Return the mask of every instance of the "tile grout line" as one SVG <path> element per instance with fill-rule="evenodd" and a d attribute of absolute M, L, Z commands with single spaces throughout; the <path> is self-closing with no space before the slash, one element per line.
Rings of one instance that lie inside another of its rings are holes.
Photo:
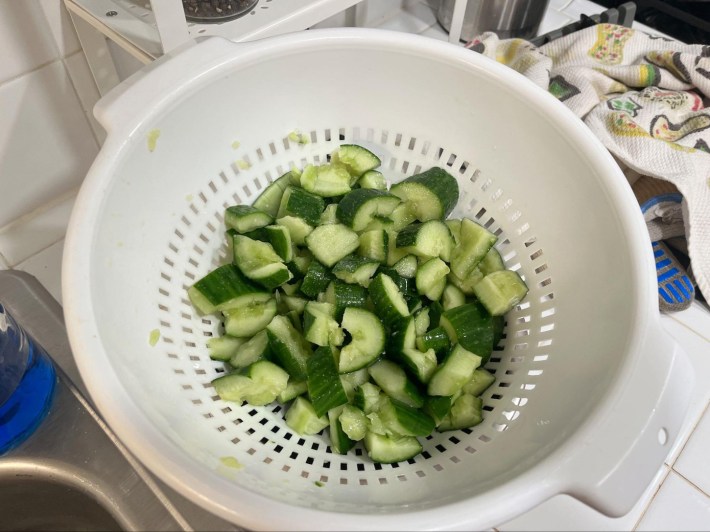
<path fill-rule="evenodd" d="M 4 226 L 0 227 L 0 235 L 12 231 L 15 227 L 20 226 L 51 210 L 65 201 L 70 198 L 77 195 L 80 187 L 74 187 L 51 200 L 43 204 L 29 212 L 22 215 Z"/>
<path fill-rule="evenodd" d="M 53 63 L 62 61 L 62 57 L 58 56 L 37 66 L 31 69 L 11 77 L 1 82 L 0 83 L 0 88 L 5 86 L 18 80 L 28 75 L 36 72 L 44 68 L 53 64 Z"/>
<path fill-rule="evenodd" d="M 671 467 L 664 463 L 663 466 L 666 470 L 665 474 L 659 483 L 653 494 L 646 505 L 632 528 L 633 531 L 637 530 L 638 527 L 643 519 L 647 513 L 650 507 L 656 498 L 660 490 L 670 474 L 672 470 Z"/>
<path fill-rule="evenodd" d="M 677 474 L 679 476 L 693 488 L 695 489 L 703 495 L 708 498 L 710 498 L 710 495 L 704 491 L 698 486 L 686 477 L 681 473 L 674 469 L 673 468 L 673 472 Z"/>
<path fill-rule="evenodd" d="M 675 317 L 672 313 L 671 314 L 667 314 L 669 317 L 681 325 L 685 328 L 694 333 L 704 340 L 708 342 L 710 342 L 710 338 L 705 337 L 703 334 L 696 330 L 692 328 L 684 322 Z"/>
<path fill-rule="evenodd" d="M 44 252 L 53 246 L 60 242 L 66 238 L 66 234 L 64 234 L 56 240 L 36 251 L 16 264 L 10 265 L 10 269 L 17 270 L 19 266 L 40 254 L 40 253 Z"/>
<path fill-rule="evenodd" d="M 679 450 L 675 458 L 672 463 L 668 464 L 672 469 L 680 474 L 675 468 L 676 463 L 685 449 L 691 438 L 693 434 L 704 417 L 710 408 L 710 401 L 708 401 L 704 407 L 702 411 L 693 425 L 688 437 Z M 710 496 L 710 494 L 707 495 Z"/>
<path fill-rule="evenodd" d="M 93 126 L 87 115 L 87 112 L 84 108 L 84 103 L 77 89 L 76 84 L 67 65 L 66 60 L 75 55 L 84 52 L 80 48 L 80 50 L 67 56 L 61 58 L 62 65 L 72 87 L 72 89 L 81 109 L 88 126 L 91 132 L 97 148 L 99 151 L 101 148 L 101 143 L 98 138 Z"/>

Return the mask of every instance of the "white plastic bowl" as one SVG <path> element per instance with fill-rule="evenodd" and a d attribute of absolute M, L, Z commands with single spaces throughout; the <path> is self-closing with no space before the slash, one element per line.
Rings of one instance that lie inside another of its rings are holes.
<path fill-rule="evenodd" d="M 312 30 L 242 45 L 213 37 L 156 62 L 104 98 L 95 112 L 109 135 L 78 196 L 65 245 L 63 292 L 69 336 L 81 373 L 102 415 L 128 448 L 158 476 L 189 499 L 227 519 L 253 529 L 477 529 L 497 525 L 558 493 L 568 493 L 612 516 L 628 512 L 660 466 L 678 432 L 694 379 L 684 355 L 660 327 L 653 260 L 642 216 L 621 171 L 595 137 L 562 104 L 517 73 L 469 50 L 418 36 L 375 30 Z M 253 201 L 260 189 L 291 166 L 320 161 L 341 141 L 364 144 L 382 157 L 384 174 L 394 182 L 435 164 L 447 168 L 460 182 L 461 200 L 454 215 L 472 217 L 500 234 L 498 247 L 509 267 L 520 271 L 531 289 L 526 301 L 509 314 L 504 348 L 490 362 L 499 382 L 485 394 L 486 417 L 471 433 L 442 433 L 425 442 L 425 454 L 399 466 L 375 466 L 364 456 L 327 454 L 325 436 L 302 437 L 292 434 L 274 409 L 243 407 L 219 401 L 209 384 L 220 367 L 208 358 L 204 340 L 219 329 L 219 320 L 195 315 L 184 289 L 224 259 L 222 212 L 226 205 Z M 296 128 L 312 140 L 303 146 L 286 138 Z M 154 329 L 161 331 L 161 341 L 152 347 L 147 340 Z M 665 445 L 658 442 L 659 429 L 669 434 Z"/>

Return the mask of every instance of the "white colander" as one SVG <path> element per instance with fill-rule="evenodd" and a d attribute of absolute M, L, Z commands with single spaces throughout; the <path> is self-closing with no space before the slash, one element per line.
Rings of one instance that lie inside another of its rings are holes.
<path fill-rule="evenodd" d="M 422 37 L 376 30 L 343 29 L 309 31 L 241 45 L 214 37 L 157 62 L 105 98 L 95 112 L 109 135 L 77 199 L 65 247 L 63 287 L 67 327 L 81 374 L 101 412 L 118 436 L 153 472 L 188 498 L 229 520 L 253 529 L 471 529 L 494 526 L 558 493 L 568 493 L 613 516 L 630 509 L 661 464 L 679 430 L 693 382 L 685 356 L 660 328 L 652 256 L 641 214 L 622 173 L 599 142 L 562 104 L 515 72 L 468 50 Z M 432 166 L 443 166 L 458 179 L 462 197 L 453 216 L 471 216 L 499 235 L 498 247 L 509 268 L 520 271 L 531 289 L 526 300 L 509 314 L 504 338 L 488 364 L 499 380 L 484 396 L 485 420 L 474 429 L 432 435 L 417 458 L 395 465 L 374 465 L 360 448 L 342 457 L 329 451 L 327 435 L 301 437 L 286 427 L 281 406 L 251 407 L 220 401 L 209 382 L 224 370 L 210 360 L 204 343 L 221 329 L 216 317 L 198 317 L 187 299 L 186 288 L 226 258 L 222 212 L 227 205 L 251 202 L 267 184 L 293 166 L 320 162 L 343 141 L 362 144 L 381 156 L 383 173 L 393 182 Z M 302 145 L 286 138 L 296 129 L 311 141 Z M 152 347 L 148 339 L 157 328 L 161 339 Z"/>

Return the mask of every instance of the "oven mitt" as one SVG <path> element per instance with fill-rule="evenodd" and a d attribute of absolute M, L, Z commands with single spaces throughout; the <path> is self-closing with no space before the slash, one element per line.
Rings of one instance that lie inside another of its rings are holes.
<path fill-rule="evenodd" d="M 516 70 L 555 96 L 581 118 L 615 157 L 642 176 L 648 176 L 673 184 L 682 197 L 679 217 L 677 204 L 660 201 L 643 214 L 649 216 L 659 209 L 675 220 L 683 219 L 683 233 L 687 240 L 691 266 L 698 289 L 707 301 L 710 296 L 710 107 L 710 46 L 685 44 L 614 24 L 597 24 L 552 41 L 538 48 L 523 39 L 500 39 L 493 33 L 487 32 L 468 43 L 467 47 Z M 652 222 L 650 232 L 665 227 Z"/>

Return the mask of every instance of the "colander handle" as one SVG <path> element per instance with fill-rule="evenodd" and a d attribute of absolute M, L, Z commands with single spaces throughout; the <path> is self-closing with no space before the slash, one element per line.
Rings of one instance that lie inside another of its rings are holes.
<path fill-rule="evenodd" d="M 184 92 L 184 86 L 188 83 L 199 82 L 199 78 L 208 77 L 213 69 L 235 56 L 235 50 L 246 50 L 252 47 L 252 43 L 236 43 L 220 37 L 211 37 L 196 41 L 189 41 L 157 59 L 134 74 L 115 87 L 94 106 L 94 116 L 109 134 L 116 133 L 119 139 L 124 139 L 133 132 L 155 112 L 162 107 L 161 103 L 172 99 L 175 93 Z"/>
<path fill-rule="evenodd" d="M 563 466 L 564 471 L 561 477 L 566 479 L 562 492 L 572 496 L 609 516 L 618 517 L 629 512 L 658 472 L 679 434 L 694 385 L 695 377 L 687 356 L 680 347 L 662 328 L 656 319 L 657 327 L 648 333 L 635 367 L 629 368 L 612 404 L 599 423 L 593 424 L 593 430 L 583 433 L 570 460 Z"/>

